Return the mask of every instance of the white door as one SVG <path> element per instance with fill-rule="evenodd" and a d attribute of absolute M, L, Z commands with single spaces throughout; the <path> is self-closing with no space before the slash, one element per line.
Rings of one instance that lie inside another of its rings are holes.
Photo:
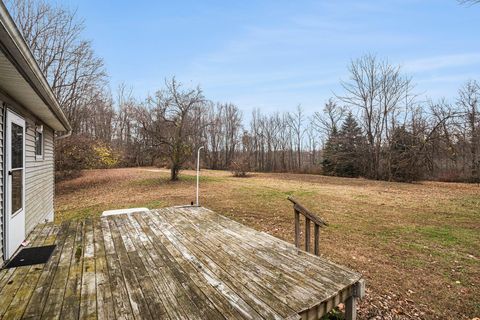
<path fill-rule="evenodd" d="M 7 110 L 6 123 L 5 160 L 6 176 L 5 196 L 6 204 L 5 208 L 6 236 L 6 258 L 9 259 L 19 247 L 25 238 L 25 210 L 24 206 L 25 202 L 25 120 L 12 112 Z"/>

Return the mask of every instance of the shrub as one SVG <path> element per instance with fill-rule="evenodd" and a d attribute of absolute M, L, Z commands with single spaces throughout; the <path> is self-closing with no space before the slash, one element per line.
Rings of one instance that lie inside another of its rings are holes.
<path fill-rule="evenodd" d="M 77 135 L 56 141 L 56 156 L 55 160 L 56 176 L 59 179 L 66 179 L 75 177 L 79 175 L 81 170 L 99 168 L 108 168 L 115 167 L 119 162 L 119 156 L 107 143 L 93 139 L 87 136 Z"/>
<path fill-rule="evenodd" d="M 230 169 L 234 177 L 245 177 L 247 176 L 249 171 L 250 171 L 250 164 L 249 157 L 246 155 L 242 155 L 233 160 L 230 166 Z"/>

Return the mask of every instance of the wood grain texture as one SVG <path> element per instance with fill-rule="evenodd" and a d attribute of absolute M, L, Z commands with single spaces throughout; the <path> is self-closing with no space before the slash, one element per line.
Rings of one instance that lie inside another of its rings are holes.
<path fill-rule="evenodd" d="M 311 252 L 311 222 L 313 222 L 314 231 L 313 248 L 313 252 L 316 256 L 320 254 L 319 245 L 320 227 L 327 226 L 327 223 L 322 219 L 311 212 L 302 205 L 296 200 L 292 197 L 290 195 L 287 199 L 294 204 L 293 208 L 294 210 L 295 232 L 295 247 L 300 249 L 300 214 L 304 217 L 305 224 L 304 241 L 304 247 L 306 252 Z"/>
<path fill-rule="evenodd" d="M 60 226 L 49 224 L 38 226 L 30 237 L 32 244 L 56 243 L 57 247 L 52 257 L 46 264 L 0 271 L 0 314 L 5 319 L 27 318 L 32 319 L 220 319 L 318 319 L 337 305 L 360 297 L 364 285 L 360 274 L 304 251 L 265 233 L 256 231 L 204 208 L 194 207 L 173 207 L 132 214 L 68 222 Z M 318 251 L 318 229 L 314 228 L 314 251 Z"/>

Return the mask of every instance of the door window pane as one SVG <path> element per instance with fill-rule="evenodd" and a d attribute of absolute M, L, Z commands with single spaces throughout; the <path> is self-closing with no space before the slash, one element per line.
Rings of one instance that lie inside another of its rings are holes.
<path fill-rule="evenodd" d="M 23 186 L 23 169 L 17 169 L 12 171 L 12 176 L 11 174 L 12 179 L 11 188 L 11 200 L 12 208 L 11 213 L 12 215 L 22 208 L 22 200 L 23 194 L 22 196 Z"/>
<path fill-rule="evenodd" d="M 12 122 L 11 131 L 11 169 L 19 168 L 23 168 L 23 127 L 16 124 Z"/>

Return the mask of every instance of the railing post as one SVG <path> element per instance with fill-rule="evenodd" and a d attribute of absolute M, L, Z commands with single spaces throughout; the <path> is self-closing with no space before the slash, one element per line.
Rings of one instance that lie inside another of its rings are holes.
<path fill-rule="evenodd" d="M 305 251 L 310 252 L 311 246 L 311 221 L 314 225 L 314 229 L 313 252 L 315 255 L 319 255 L 319 241 L 320 227 L 329 225 L 322 219 L 311 212 L 296 201 L 293 197 L 289 196 L 287 199 L 294 204 L 294 208 L 295 230 L 295 244 L 296 248 L 301 249 L 300 238 L 300 214 L 304 216 L 305 220 Z"/>
<path fill-rule="evenodd" d="M 300 248 L 300 213 L 295 209 L 294 208 L 295 220 L 295 246 L 298 248 Z"/>
<path fill-rule="evenodd" d="M 365 295 L 365 282 L 362 278 L 356 283 L 354 284 L 352 290 L 352 294 L 351 296 L 347 298 L 345 305 L 345 319 L 348 320 L 356 320 L 357 318 L 356 301 L 358 299 L 363 299 Z"/>
<path fill-rule="evenodd" d="M 319 225 L 315 223 L 314 226 L 314 253 L 315 255 L 319 255 L 319 235 L 320 227 Z"/>
<path fill-rule="evenodd" d="M 310 252 L 310 219 L 306 218 L 305 221 L 305 251 Z"/>

